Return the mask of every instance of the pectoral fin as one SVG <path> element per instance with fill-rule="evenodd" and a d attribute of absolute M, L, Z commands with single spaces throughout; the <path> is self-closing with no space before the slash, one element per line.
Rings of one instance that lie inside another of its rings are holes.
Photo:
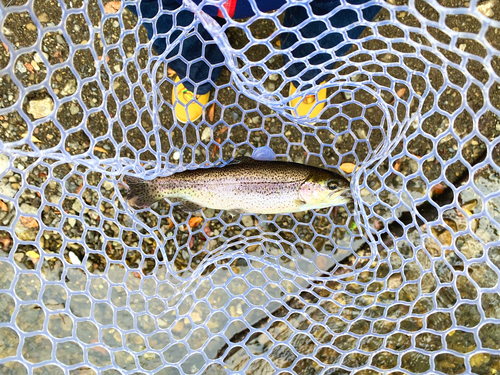
<path fill-rule="evenodd" d="M 179 208 L 185 212 L 192 213 L 198 211 L 202 209 L 202 206 L 199 205 L 189 201 L 183 200 L 178 206 Z"/>

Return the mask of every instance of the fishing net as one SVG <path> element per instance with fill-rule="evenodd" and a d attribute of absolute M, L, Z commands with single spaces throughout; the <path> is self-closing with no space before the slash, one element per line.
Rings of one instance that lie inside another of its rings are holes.
<path fill-rule="evenodd" d="M 200 5 L 188 0 L 174 9 L 161 9 L 146 17 L 136 2 L 96 0 L 1 0 L 0 5 L 0 149 L 0 374 L 228 374 L 369 374 L 392 373 L 495 374 L 500 368 L 499 222 L 500 218 L 500 3 L 496 0 L 480 1 L 442 0 L 340 1 L 334 9 L 317 13 L 307 1 L 292 2 L 307 18 L 296 28 L 286 24 L 286 6 L 265 14 L 254 4 L 252 18 L 231 19 L 223 1 L 204 0 Z M 350 178 L 355 201 L 343 206 L 288 215 L 243 215 L 208 209 L 190 215 L 181 211 L 177 202 L 165 200 L 136 212 L 124 202 L 124 174 L 150 179 L 186 169 L 221 164 L 242 155 L 290 161 L 339 170 Z M 171 94 L 176 74 L 167 65 L 176 57 L 190 67 L 205 60 L 204 54 L 190 62 L 181 56 L 179 44 L 194 36 L 203 41 L 203 50 L 217 45 L 224 59 L 208 65 L 210 72 L 222 68 L 200 120 L 184 123 L 175 118 Z M 318 93 L 326 87 L 325 107 L 317 117 L 298 116 L 289 100 Z M 356 22 L 333 26 L 331 17 L 353 17 Z M 308 44 L 309 55 L 294 55 L 296 46 Z M 219 9 L 225 23 L 208 15 L 208 9 Z M 303 64 L 300 75 L 290 76 L 292 64 Z M 321 31 L 312 37 L 306 30 L 313 22 Z M 152 46 L 160 37 L 167 41 L 163 51 Z M 187 22 L 177 21 L 180 13 L 195 15 Z M 374 7 L 380 8 L 374 17 L 365 16 Z M 335 33 L 334 44 L 321 43 Z M 169 16 L 171 28 L 158 21 Z M 299 89 L 290 97 L 291 82 Z"/>

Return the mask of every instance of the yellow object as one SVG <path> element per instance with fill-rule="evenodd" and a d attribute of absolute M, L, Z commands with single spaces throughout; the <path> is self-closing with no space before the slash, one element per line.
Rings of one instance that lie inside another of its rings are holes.
<path fill-rule="evenodd" d="M 39 259 L 40 257 L 40 256 L 37 252 L 33 251 L 29 251 L 25 254 L 29 257 L 33 259 Z"/>
<path fill-rule="evenodd" d="M 298 97 L 290 101 L 290 106 L 293 107 L 293 115 L 300 117 L 308 115 L 310 118 L 314 118 L 318 116 L 321 111 L 325 106 L 325 101 L 327 93 L 326 88 L 322 88 L 316 95 L 308 95 L 304 98 L 305 97 Z M 290 86 L 289 96 L 293 95 L 297 90 L 292 82 Z M 321 85 L 325 84 L 325 82 L 322 82 Z"/>
<path fill-rule="evenodd" d="M 358 169 L 356 165 L 352 163 L 343 163 L 339 168 L 343 171 L 347 173 L 351 173 L 357 170 Z"/>
<path fill-rule="evenodd" d="M 178 76 L 174 79 L 176 84 L 172 93 L 172 101 L 174 104 L 174 112 L 176 117 L 180 122 L 185 123 L 189 121 L 193 122 L 200 118 L 203 112 L 203 108 L 200 104 L 204 106 L 208 103 L 210 92 L 206 93 L 207 94 L 197 96 L 196 102 L 193 100 L 194 96 L 193 92 L 187 90 L 183 84 L 178 82 L 181 80 Z"/>

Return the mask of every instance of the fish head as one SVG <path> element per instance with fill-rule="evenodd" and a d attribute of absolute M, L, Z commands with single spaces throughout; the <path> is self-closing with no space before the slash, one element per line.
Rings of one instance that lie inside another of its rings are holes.
<path fill-rule="evenodd" d="M 341 205 L 352 201 L 350 182 L 345 178 L 339 174 L 327 171 L 324 173 L 318 173 L 311 176 L 300 186 L 299 193 L 299 199 L 309 206 L 318 208 Z"/>

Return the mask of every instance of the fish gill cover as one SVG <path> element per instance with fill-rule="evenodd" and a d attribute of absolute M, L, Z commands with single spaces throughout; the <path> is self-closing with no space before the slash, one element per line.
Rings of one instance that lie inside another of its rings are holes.
<path fill-rule="evenodd" d="M 150 2 L 148 9 L 133 1 L 65 0 L 1 0 L 0 11 L 0 374 L 230 374 L 367 374 L 394 373 L 493 374 L 500 369 L 500 300 L 498 279 L 500 272 L 500 1 L 438 0 L 338 1 L 335 7 L 323 12 L 307 1 L 293 1 L 294 13 L 285 5 L 264 14 L 254 2 L 247 3 L 254 15 L 243 19 L 230 18 L 233 9 L 222 1 Z M 225 163 L 237 156 L 247 156 L 271 149 L 277 159 L 342 170 L 350 178 L 355 202 L 343 206 L 288 215 L 239 215 L 208 209 L 190 215 L 180 210 L 177 202 L 164 200 L 143 211 L 132 210 L 124 200 L 123 175 L 149 179 L 181 170 Z M 195 90 L 208 90 L 209 97 L 190 97 L 201 104 L 201 118 L 183 123 L 177 117 L 171 93 L 178 75 L 190 74 L 197 62 L 208 67 L 207 77 Z M 316 116 L 297 116 L 292 100 L 310 95 L 325 103 Z M 178 44 L 203 40 L 203 55 L 186 58 Z M 219 23 L 209 14 L 220 8 Z"/>

